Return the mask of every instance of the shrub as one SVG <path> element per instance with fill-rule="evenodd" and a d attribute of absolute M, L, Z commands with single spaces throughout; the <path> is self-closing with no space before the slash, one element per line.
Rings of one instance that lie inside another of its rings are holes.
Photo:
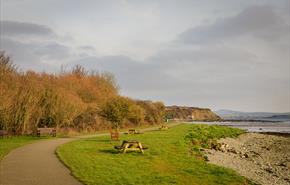
<path fill-rule="evenodd" d="M 122 97 L 119 96 L 108 101 L 102 106 L 100 111 L 99 114 L 107 120 L 113 124 L 114 128 L 118 129 L 124 122 L 125 121 L 130 121 L 135 125 L 137 125 L 143 122 L 144 118 L 144 113 L 143 109 L 139 106 L 132 100 L 128 98 Z"/>
<path fill-rule="evenodd" d="M 6 55 L 2 52 L 0 56 L 0 128 L 20 134 L 28 134 L 32 132 L 38 127 L 55 127 L 62 128 L 75 126 L 75 119 L 82 114 L 86 114 L 88 107 L 94 107 L 95 111 L 109 99 L 118 95 L 118 88 L 112 75 L 107 73 L 102 73 L 88 72 L 82 66 L 77 66 L 70 71 L 59 74 L 38 73 L 33 71 L 21 72 L 17 68 Z M 91 120 L 85 123 L 82 128 L 94 127 Z"/>
<path fill-rule="evenodd" d="M 163 103 L 161 102 L 143 101 L 139 100 L 138 102 L 137 100 L 137 105 L 138 105 L 144 109 L 145 116 L 144 121 L 151 124 L 159 124 L 164 122 L 165 107 Z"/>
<path fill-rule="evenodd" d="M 200 149 L 203 148 L 210 148 L 217 145 L 217 140 L 221 138 L 230 137 L 236 137 L 245 132 L 242 130 L 237 128 L 233 128 L 225 126 L 209 125 L 199 124 L 195 124 L 186 135 L 184 138 L 185 143 L 187 143 L 191 152 L 195 155 L 198 156 L 202 156 L 204 157 Z"/>

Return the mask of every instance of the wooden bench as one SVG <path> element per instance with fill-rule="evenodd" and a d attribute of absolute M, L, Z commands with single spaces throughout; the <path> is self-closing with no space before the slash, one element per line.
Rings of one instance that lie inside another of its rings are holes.
<path fill-rule="evenodd" d="M 0 137 L 3 137 L 8 136 L 8 132 L 4 130 L 0 130 Z"/>
<path fill-rule="evenodd" d="M 115 146 L 114 148 L 118 150 L 123 153 L 126 153 L 128 151 L 141 151 L 139 152 L 144 153 L 144 150 L 149 148 L 146 146 L 142 146 L 142 145 L 139 141 L 131 140 L 125 140 L 123 141 L 121 146 Z"/>
<path fill-rule="evenodd" d="M 110 130 L 110 132 L 111 140 L 115 141 L 119 141 L 119 135 L 120 135 L 118 131 L 114 131 Z"/>
<path fill-rule="evenodd" d="M 49 135 L 53 137 L 56 137 L 56 129 L 54 128 L 38 128 L 37 131 L 37 136 L 40 137 L 42 135 Z"/>

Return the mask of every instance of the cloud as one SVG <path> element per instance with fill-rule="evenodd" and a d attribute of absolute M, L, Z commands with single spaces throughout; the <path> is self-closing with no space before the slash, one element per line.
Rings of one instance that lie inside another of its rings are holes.
<path fill-rule="evenodd" d="M 39 46 L 38 44 L 28 43 L 24 43 L 7 38 L 1 38 L 1 45 L 0 50 L 5 50 L 6 54 L 10 56 L 13 62 L 14 63 L 20 67 L 20 69 L 25 70 L 30 70 L 45 71 L 52 72 L 56 70 L 56 68 L 48 64 L 43 61 L 41 56 L 34 53 L 38 50 Z"/>
<path fill-rule="evenodd" d="M 71 55 L 71 48 L 62 44 L 61 44 L 54 42 L 49 42 L 42 45 L 41 44 L 38 46 L 33 48 L 35 52 L 33 53 L 36 55 L 44 57 L 47 59 L 52 60 L 61 60 L 69 58 Z"/>
<path fill-rule="evenodd" d="M 289 24 L 281 17 L 277 15 L 274 11 L 272 6 L 268 5 L 263 5 L 259 6 L 252 6 L 245 9 L 235 16 L 221 19 L 217 19 L 216 21 L 211 24 L 204 25 L 191 28 L 182 33 L 179 37 L 179 41 L 189 44 L 193 44 L 212 43 L 221 42 L 225 39 L 238 37 L 246 35 L 253 35 L 260 38 L 268 40 L 278 39 L 284 36 L 289 34 Z"/>
<path fill-rule="evenodd" d="M 11 56 L 14 62 L 20 66 L 23 70 L 32 69 L 42 71 L 42 70 L 51 71 L 51 72 L 56 70 L 59 63 L 65 63 L 73 54 L 73 48 L 63 43 L 63 37 L 59 36 L 50 28 L 44 25 L 26 22 L 8 21 L 0 21 L 1 29 L 1 39 L 0 50 L 4 50 L 7 54 Z"/>
<path fill-rule="evenodd" d="M 17 36 L 44 37 L 54 37 L 57 35 L 48 27 L 43 25 L 25 22 L 10 21 L 6 20 L 0 22 L 1 28 L 1 36 Z"/>
<path fill-rule="evenodd" d="M 174 84 L 181 84 L 182 82 L 172 76 L 165 73 L 161 69 L 162 67 L 150 62 L 146 63 L 134 60 L 128 57 L 119 55 L 113 56 L 107 56 L 97 57 L 93 56 L 84 58 L 80 58 L 69 64 L 71 67 L 77 64 L 79 64 L 91 70 L 100 71 L 108 71 L 114 74 L 118 80 L 121 85 L 122 92 L 125 92 L 140 98 L 141 97 L 148 99 L 150 94 L 154 93 L 157 94 L 161 91 L 165 92 L 171 89 Z"/>
<path fill-rule="evenodd" d="M 27 13 L 31 6 L 25 3 L 26 9 L 21 9 L 22 14 L 26 13 L 28 22 L 21 18 L 24 22 L 6 21 L 5 34 L 1 35 L 1 49 L 5 49 L 19 66 L 25 69 L 44 70 L 51 72 L 57 72 L 62 64 L 68 69 L 79 63 L 89 70 L 112 72 L 120 85 L 122 94 L 131 97 L 141 99 L 161 100 L 168 104 L 174 104 L 218 108 L 228 108 L 246 110 L 282 110 L 289 109 L 289 104 L 285 103 L 289 98 L 289 9 L 282 7 L 285 3 L 289 6 L 289 1 L 266 1 L 258 2 L 246 1 L 239 1 L 235 2 L 223 1 L 216 3 L 205 1 L 198 3 L 190 1 L 183 3 L 154 1 L 131 4 L 127 2 L 121 7 L 108 1 L 103 4 L 97 3 L 99 11 L 95 11 L 95 6 L 89 3 L 81 3 L 73 2 L 66 6 L 57 6 L 57 11 L 51 15 L 49 13 L 58 3 L 68 4 L 64 1 L 56 1 L 53 5 L 47 1 L 43 1 L 50 9 L 45 10 L 50 16 L 43 14 L 38 18 L 40 4 L 34 6 L 32 14 Z M 139 53 L 143 53 L 145 57 L 138 57 Z M 17 2 L 18 7 L 25 6 Z M 34 23 L 29 23 L 32 16 Z M 154 13 L 149 15 L 151 8 Z M 14 19 L 18 21 L 16 13 Z"/>

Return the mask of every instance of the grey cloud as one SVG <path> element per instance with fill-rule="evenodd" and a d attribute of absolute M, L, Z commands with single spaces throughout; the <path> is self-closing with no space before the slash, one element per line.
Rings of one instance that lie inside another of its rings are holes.
<path fill-rule="evenodd" d="M 39 44 L 41 45 L 37 47 L 34 47 L 35 52 L 33 53 L 36 55 L 42 56 L 47 58 L 48 59 L 55 59 L 59 60 L 68 58 L 69 57 L 70 57 L 71 48 L 68 47 L 64 45 L 56 43 L 57 42 L 53 42 L 51 43 L 46 43 L 43 45 Z"/>
<path fill-rule="evenodd" d="M 1 39 L 0 50 L 4 50 L 7 54 L 11 55 L 15 62 L 25 69 L 31 69 L 53 71 L 56 69 L 53 65 L 56 63 L 65 63 L 65 61 L 72 56 L 72 48 L 63 44 L 62 43 L 62 38 L 55 33 L 52 29 L 44 25 L 25 22 L 7 21 L 0 21 L 1 29 Z"/>
<path fill-rule="evenodd" d="M 93 51 L 95 52 L 95 48 L 91 46 L 87 45 L 83 45 L 85 46 L 80 46 L 79 49 L 84 50 L 85 50 L 88 51 L 86 50 Z"/>
<path fill-rule="evenodd" d="M 71 65 L 80 64 L 87 68 L 87 69 L 101 71 L 108 71 L 113 73 L 117 77 L 118 81 L 121 85 L 122 89 L 129 91 L 137 91 L 144 95 L 146 92 L 150 92 L 154 91 L 156 95 L 163 88 L 169 90 L 174 84 L 178 84 L 182 83 L 173 77 L 169 75 L 162 72 L 158 66 L 153 63 L 142 63 L 138 61 L 135 61 L 125 56 L 104 56 L 102 57 L 89 57 L 80 59 L 75 62 Z"/>
<path fill-rule="evenodd" d="M 43 37 L 53 37 L 57 35 L 53 32 L 53 30 L 48 27 L 43 25 L 25 22 L 10 21 L 4 20 L 6 21 L 1 21 L 0 24 L 1 36 L 34 36 Z"/>
<path fill-rule="evenodd" d="M 264 5 L 262 6 L 252 6 L 245 9 L 240 13 L 235 16 L 217 20 L 211 24 L 204 25 L 192 28 L 184 32 L 180 35 L 179 40 L 185 43 L 197 44 L 210 42 L 213 43 L 217 41 L 222 41 L 227 38 L 231 38 L 248 34 L 252 34 L 257 37 L 262 37 L 260 38 L 272 40 L 278 38 L 288 35 L 289 31 L 289 24 L 283 19 L 275 13 L 272 6 L 268 5 Z"/>
<path fill-rule="evenodd" d="M 2 38 L 1 41 L 1 45 L 0 50 L 4 50 L 9 56 L 11 56 L 13 63 L 14 63 L 20 67 L 20 69 L 25 70 L 49 71 L 55 71 L 56 69 L 51 66 L 46 64 L 41 60 L 41 56 L 37 55 L 35 55 L 35 51 L 39 48 L 39 45 L 29 44 L 16 41 L 6 38 Z"/>

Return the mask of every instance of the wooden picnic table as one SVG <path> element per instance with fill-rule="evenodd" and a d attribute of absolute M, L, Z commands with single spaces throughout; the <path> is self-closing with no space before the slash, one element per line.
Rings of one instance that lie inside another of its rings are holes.
<path fill-rule="evenodd" d="M 167 130 L 168 128 L 168 126 L 164 125 L 160 125 L 162 126 L 158 129 L 161 130 Z"/>
<path fill-rule="evenodd" d="M 124 133 L 127 134 L 144 134 L 138 130 L 134 129 L 129 129 L 128 132 Z"/>
<path fill-rule="evenodd" d="M 142 146 L 141 142 L 134 140 L 125 140 L 123 141 L 121 146 L 115 146 L 115 149 L 117 149 L 121 151 L 122 153 L 126 153 L 128 151 L 141 151 L 139 152 L 144 153 L 144 149 L 148 149 L 148 147 L 146 147 Z"/>

